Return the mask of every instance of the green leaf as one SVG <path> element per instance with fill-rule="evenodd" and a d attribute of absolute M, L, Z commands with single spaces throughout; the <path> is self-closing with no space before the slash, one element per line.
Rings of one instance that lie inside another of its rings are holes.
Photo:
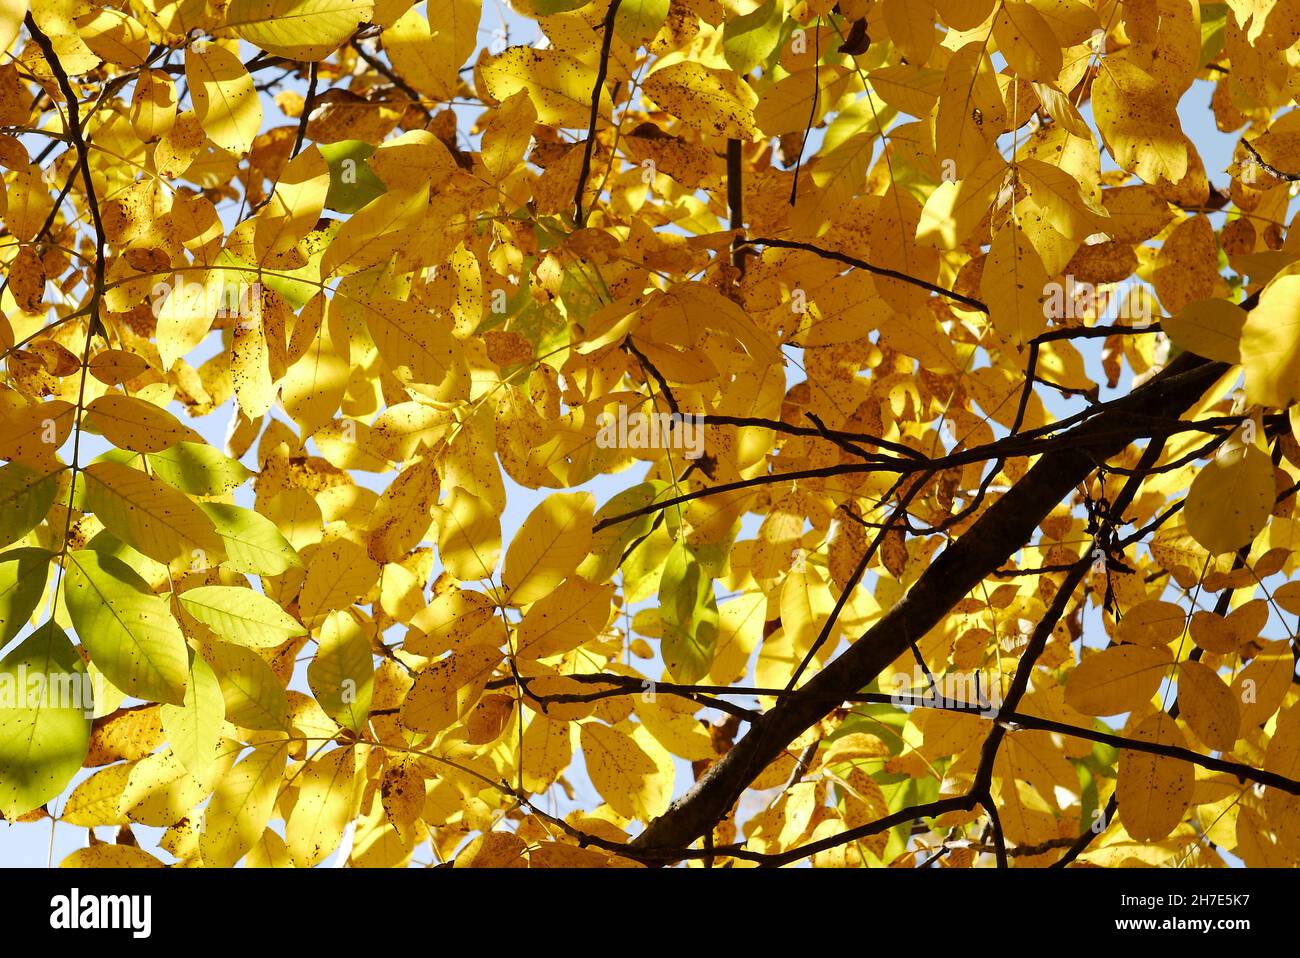
<path fill-rule="evenodd" d="M 52 622 L 44 624 L 0 661 L 0 812 L 10 821 L 36 808 L 61 793 L 83 763 L 88 749 L 93 704 L 82 660 L 62 630 Z M 34 678 L 40 676 L 40 689 L 33 698 Z"/>
<path fill-rule="evenodd" d="M 147 458 L 155 475 L 180 491 L 199 496 L 219 496 L 235 488 L 251 477 L 252 473 L 240 463 L 206 444 L 186 441 L 182 441 L 160 452 L 148 454 Z"/>
<path fill-rule="evenodd" d="M 648 42 L 655 36 L 666 21 L 670 5 L 669 0 L 622 0 L 616 17 L 615 31 L 635 47 Z"/>
<path fill-rule="evenodd" d="M 648 533 L 656 518 L 652 512 L 635 518 L 615 524 L 593 534 L 590 555 L 579 568 L 579 572 L 593 582 L 604 581 L 616 572 L 626 548 Z M 594 522 L 597 526 L 602 520 L 649 506 L 669 487 L 660 480 L 649 480 L 621 491 L 608 500 L 595 515 Z"/>
<path fill-rule="evenodd" d="M 198 506 L 208 515 L 225 544 L 226 558 L 221 565 L 229 569 L 249 574 L 265 575 L 278 575 L 293 567 L 303 565 L 296 551 L 271 520 L 254 511 L 230 504 L 199 502 Z"/>
<path fill-rule="evenodd" d="M 104 460 L 88 465 L 82 474 L 85 478 L 84 509 L 94 512 L 107 529 L 124 542 L 158 562 L 168 563 L 182 556 L 220 556 L 223 546 L 210 521 L 188 496 L 144 472 L 121 463 Z"/>
<path fill-rule="evenodd" d="M 0 555 L 0 646 L 6 644 L 20 632 L 38 605 L 44 593 L 52 554 L 45 550 L 33 548 L 20 548 Z"/>
<path fill-rule="evenodd" d="M 677 682 L 695 683 L 707 674 L 712 664 L 719 630 L 719 617 L 712 581 L 687 547 L 684 540 L 679 540 L 672 548 L 665 563 L 660 584 L 659 596 L 662 633 L 661 647 L 665 666 Z"/>
<path fill-rule="evenodd" d="M 306 634 L 306 629 L 269 598 L 248 588 L 229 586 L 200 586 L 178 595 L 181 605 L 196 619 L 205 624 L 224 639 L 251 648 L 275 648 L 294 636 Z"/>
<path fill-rule="evenodd" d="M 124 692 L 144 700 L 175 704 L 183 703 L 188 667 L 187 646 L 179 627 L 162 598 L 151 592 L 147 583 L 124 562 L 92 550 L 81 550 L 70 553 L 63 586 L 68 612 L 78 637 L 106 678 Z"/>
<path fill-rule="evenodd" d="M 225 702 L 217 677 L 205 660 L 192 653 L 184 702 L 180 705 L 163 705 L 160 712 L 163 730 L 174 754 L 195 778 L 203 780 L 213 764 L 222 726 L 225 719 Z"/>
<path fill-rule="evenodd" d="M 90 549 L 118 560 L 137 572 L 150 586 L 152 590 L 157 590 L 167 579 L 169 572 L 168 566 L 151 559 L 120 540 L 105 529 L 100 531 L 86 544 L 86 548 Z"/>
<path fill-rule="evenodd" d="M 22 463 L 10 462 L 0 466 L 0 547 L 7 546 L 24 536 L 44 519 L 54 501 L 58 486 L 58 472 L 44 476 Z"/>
<path fill-rule="evenodd" d="M 318 650 L 307 670 L 308 683 L 322 709 L 339 724 L 358 732 L 363 729 L 371 707 L 374 671 L 371 643 L 353 616 L 344 609 L 329 614 L 320 629 Z"/>
<path fill-rule="evenodd" d="M 784 15 L 784 5 L 776 0 L 767 1 L 750 13 L 734 19 L 730 19 L 725 23 L 723 44 L 726 61 L 737 73 L 747 74 L 768 57 L 779 42 Z"/>
<path fill-rule="evenodd" d="M 330 168 L 330 183 L 325 202 L 325 207 L 342 213 L 354 213 L 388 190 L 385 184 L 370 168 L 366 161 L 375 151 L 375 147 L 363 141 L 353 140 L 344 140 L 327 144 L 318 144 L 318 148 Z"/>
<path fill-rule="evenodd" d="M 294 269 L 283 268 L 276 270 L 263 267 L 260 280 L 265 286 L 281 295 L 297 311 L 301 310 L 312 298 L 320 293 L 320 271 L 325 251 L 342 225 L 342 221 L 329 221 L 327 227 L 310 231 L 299 245 L 306 254 L 306 263 Z"/>
<path fill-rule="evenodd" d="M 1224 47 L 1228 3 L 1202 3 L 1201 8 L 1201 44 L 1199 66 L 1202 70 L 1207 64 L 1219 56 Z"/>

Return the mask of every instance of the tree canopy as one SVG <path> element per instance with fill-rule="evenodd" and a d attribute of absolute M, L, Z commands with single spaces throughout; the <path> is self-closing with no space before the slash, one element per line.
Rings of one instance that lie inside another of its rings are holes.
<path fill-rule="evenodd" d="M 1300 242 L 1290 232 L 1300 161 L 1300 3 L 1289 0 L 510 0 L 510 11 L 471 0 L 13 0 L 0 0 L 0 267 L 0 632 L 0 812 L 15 830 L 46 818 L 90 834 L 70 866 L 662 866 L 996 867 L 1300 865 L 1300 692 L 1296 685 L 1300 475 Z M 1227 169 L 1210 169 L 1182 124 L 1203 99 L 1204 121 L 1237 143 Z"/>

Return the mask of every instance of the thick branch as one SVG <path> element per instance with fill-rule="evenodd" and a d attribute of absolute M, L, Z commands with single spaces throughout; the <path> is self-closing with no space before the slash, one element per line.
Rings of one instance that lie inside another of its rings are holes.
<path fill-rule="evenodd" d="M 1160 374 L 1091 421 L 1066 433 L 1076 441 L 1067 448 L 1047 452 L 1023 479 L 984 512 L 967 533 L 950 546 L 932 564 L 906 595 L 850 648 L 795 693 L 782 699 L 729 753 L 708 769 L 687 794 L 680 797 L 633 842 L 639 848 L 685 848 L 723 817 L 753 779 L 795 739 L 828 712 L 827 699 L 848 698 L 870 683 L 916 639 L 937 625 L 956 603 L 1028 541 L 1034 529 L 1069 492 L 1095 469 L 1097 463 L 1118 454 L 1141 430 L 1134 413 L 1173 417 L 1182 414 L 1227 367 L 1185 353 Z"/>

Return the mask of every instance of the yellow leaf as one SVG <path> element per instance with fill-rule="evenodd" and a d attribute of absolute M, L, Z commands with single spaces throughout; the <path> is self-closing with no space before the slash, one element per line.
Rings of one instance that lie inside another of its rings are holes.
<path fill-rule="evenodd" d="M 934 45 L 936 29 L 935 12 L 932 6 L 924 0 L 884 0 L 881 9 L 884 23 L 891 41 L 905 55 L 907 64 L 923 65 L 928 58 Z"/>
<path fill-rule="evenodd" d="M 467 644 L 468 637 L 496 616 L 496 610 L 489 596 L 481 592 L 457 589 L 435 596 L 429 604 L 412 618 L 405 648 L 414 654 L 435 658 L 452 648 Z"/>
<path fill-rule="evenodd" d="M 1300 776 L 1300 707 L 1293 705 L 1278 714 L 1274 732 L 1268 744 L 1262 766 L 1269 771 L 1294 780 Z M 1296 845 L 1296 816 L 1300 809 L 1297 797 L 1275 788 L 1266 788 L 1264 795 L 1264 808 L 1271 822 L 1278 823 L 1277 832 L 1280 839 L 1289 838 L 1292 846 Z"/>
<path fill-rule="evenodd" d="M 1212 360 L 1234 364 L 1241 362 L 1241 341 L 1248 314 L 1235 304 L 1221 299 L 1198 300 L 1185 305 L 1174 315 L 1162 320 L 1161 326 L 1173 343 L 1180 348 Z"/>
<path fill-rule="evenodd" d="M 357 784 L 358 756 L 355 747 L 336 748 L 308 762 L 295 779 L 298 790 L 293 809 L 286 823 L 286 845 L 296 867 L 313 867 L 337 849 L 347 824 L 356 817 L 361 796 Z"/>
<path fill-rule="evenodd" d="M 521 91 L 526 91 L 536 109 L 538 122 L 559 126 L 586 129 L 590 120 L 591 101 L 596 77 L 595 68 L 558 49 L 537 49 L 527 46 L 512 46 L 478 66 L 489 96 L 496 101 L 503 101 Z M 611 106 L 608 88 L 601 88 L 598 114 L 608 122 Z"/>
<path fill-rule="evenodd" d="M 191 654 L 184 699 L 181 705 L 164 705 L 159 711 L 164 733 L 172 751 L 188 771 L 197 778 L 206 778 L 211 769 L 225 718 L 225 701 L 218 679 L 206 661 L 199 655 Z"/>
<path fill-rule="evenodd" d="M 427 130 L 412 130 L 384 142 L 367 162 L 370 168 L 390 190 L 414 191 L 431 182 L 439 182 L 451 177 L 457 165 L 443 142 Z"/>
<path fill-rule="evenodd" d="M 1034 158 L 1023 158 L 1018 165 L 1019 176 L 1027 187 L 1033 200 L 1050 215 L 1053 227 L 1070 239 L 1080 241 L 1104 226 L 1104 220 L 1099 216 L 1099 212 L 1082 194 L 1079 182 L 1066 170 Z"/>
<path fill-rule="evenodd" d="M 1159 755 L 1131 750 L 1123 750 L 1120 755 L 1117 789 L 1119 816 L 1128 834 L 1139 841 L 1159 841 L 1165 839 L 1181 821 L 1191 800 L 1194 784 L 1193 766 L 1187 762 Z M 1169 746 L 1186 747 L 1185 739 L 1175 720 L 1164 713 L 1156 713 L 1143 720 L 1132 733 L 1131 737 L 1138 741 Z"/>
<path fill-rule="evenodd" d="M 14 179 L 7 184 L 8 198 L 5 220 L 6 225 L 14 237 L 23 242 L 29 242 L 35 239 L 52 209 L 53 201 L 46 189 L 39 166 L 35 164 L 15 170 Z"/>
<path fill-rule="evenodd" d="M 307 573 L 299 596 L 300 618 L 304 625 L 311 627 L 319 623 L 328 612 L 346 607 L 371 589 L 379 577 L 379 567 L 360 545 L 346 539 L 335 539 L 318 547 L 307 563 Z"/>
<path fill-rule="evenodd" d="M 28 0 L 0 0 L 0 50 L 7 50 L 19 34 L 28 7 Z"/>
<path fill-rule="evenodd" d="M 175 823 L 185 816 L 211 793 L 214 782 L 212 778 L 199 779 L 192 775 L 169 748 L 148 756 L 134 765 L 127 783 L 120 796 L 120 808 L 131 821 L 155 827 L 165 827 Z M 217 766 L 218 772 L 228 769 L 230 762 L 225 762 L 224 766 Z"/>
<path fill-rule="evenodd" d="M 426 782 L 409 756 L 403 756 L 400 761 L 389 764 L 383 775 L 380 787 L 381 798 L 384 809 L 389 818 L 398 828 L 408 829 L 423 813 L 426 800 Z"/>
<path fill-rule="evenodd" d="M 262 107 L 251 76 L 235 54 L 216 44 L 209 44 L 201 50 L 195 47 L 188 48 L 185 58 L 186 75 L 197 118 L 207 136 L 219 147 L 236 154 L 247 153 L 260 129 L 263 117 Z"/>
<path fill-rule="evenodd" d="M 481 0 L 443 0 L 429 8 L 432 20 L 427 20 L 413 9 L 406 12 L 384 31 L 384 46 L 400 76 L 418 91 L 438 99 L 451 99 L 459 86 L 459 70 L 478 45 L 478 31 L 481 12 Z"/>
<path fill-rule="evenodd" d="M 193 430 L 183 425 L 170 413 L 143 399 L 116 393 L 108 393 L 93 400 L 88 406 L 85 424 L 102 435 L 117 447 L 145 453 L 162 451 L 180 441 L 201 441 L 201 437 Z"/>
<path fill-rule="evenodd" d="M 163 741 L 163 733 L 160 717 L 161 706 L 153 705 L 141 707 L 122 708 L 111 715 L 99 719 L 92 730 L 88 752 L 84 763 L 86 767 L 96 767 L 124 760 L 133 761 L 140 759 L 160 746 Z"/>
<path fill-rule="evenodd" d="M 106 768 L 85 779 L 73 790 L 59 816 L 60 822 L 83 827 L 129 824 L 129 819 L 119 808 L 119 799 L 126 785 L 134 763 L 121 763 Z"/>
<path fill-rule="evenodd" d="M 956 249 L 968 239 L 981 219 L 987 214 L 998 193 L 1007 171 L 1007 166 L 1000 155 L 993 155 L 982 162 L 961 180 L 944 179 L 925 201 L 916 232 L 917 244 L 938 249 Z"/>
<path fill-rule="evenodd" d="M 753 112 L 759 100 L 751 87 L 733 72 L 713 69 L 692 60 L 686 60 L 669 65 L 650 74 L 642 85 L 643 92 L 661 108 L 681 119 L 683 123 L 707 135 L 750 140 L 758 136 Z"/>
<path fill-rule="evenodd" d="M 1248 734 L 1253 732 L 1276 712 L 1289 691 L 1294 670 L 1294 661 L 1289 652 L 1283 655 L 1262 655 L 1255 658 L 1237 675 L 1232 684 L 1233 697 L 1240 703 L 1242 716 L 1241 731 Z"/>
<path fill-rule="evenodd" d="M 959 180 L 968 176 L 986 159 L 990 148 L 1004 128 L 1005 106 L 990 64 L 985 54 L 985 44 L 976 38 L 964 45 L 951 57 L 946 68 L 934 122 L 935 150 L 941 164 L 951 162 L 953 174 Z"/>
<path fill-rule="evenodd" d="M 63 859 L 60 864 L 60 868 L 165 868 L 164 863 L 138 847 L 127 845 L 100 844 L 76 850 Z"/>
<path fill-rule="evenodd" d="M 176 119 L 177 96 L 175 86 L 170 77 L 160 71 L 146 69 L 141 71 L 136 81 L 130 111 L 130 121 L 137 136 L 144 142 L 155 141 L 171 129 Z"/>
<path fill-rule="evenodd" d="M 197 559 L 214 566 L 224 555 L 224 547 L 208 516 L 186 495 L 136 469 L 115 461 L 94 462 L 85 469 L 87 505 L 114 535 L 150 558 L 165 564 L 182 557 L 188 560 Z"/>
<path fill-rule="evenodd" d="M 1188 491 L 1184 512 L 1188 531 L 1197 542 L 1212 554 L 1229 553 L 1249 544 L 1263 530 L 1273 509 L 1276 491 L 1272 461 L 1266 453 L 1254 445 L 1234 448 L 1224 447 L 1220 453 L 1198 471 Z"/>
<path fill-rule="evenodd" d="M 1219 248 L 1213 228 L 1206 216 L 1192 216 L 1180 222 L 1165 239 L 1158 254 L 1151 281 L 1162 304 L 1168 312 L 1174 313 L 1194 302 L 1223 296 L 1227 293 L 1226 285 L 1220 276 L 1218 264 Z"/>
<path fill-rule="evenodd" d="M 19 409 L 6 409 L 0 419 L 0 458 L 22 462 L 47 474 L 62 465 L 56 461 L 55 453 L 70 435 L 75 417 L 76 405 L 56 399 L 46 402 L 31 403 Z"/>
<path fill-rule="evenodd" d="M 148 33 L 139 21 L 119 11 L 108 8 L 101 8 L 78 19 L 78 34 L 90 49 L 104 61 L 127 68 L 140 66 L 149 55 L 150 47 Z"/>
<path fill-rule="evenodd" d="M 211 867 L 231 867 L 250 850 L 260 837 L 271 816 L 284 773 L 288 751 L 286 743 L 260 745 L 231 769 L 217 786 L 204 814 L 200 843 L 203 860 Z"/>
<path fill-rule="evenodd" d="M 244 728 L 263 731 L 275 731 L 288 729 L 289 704 L 283 684 L 265 660 L 250 648 L 225 642 L 213 641 L 204 648 L 204 656 L 216 677 L 223 697 L 225 718 L 232 723 Z"/>
<path fill-rule="evenodd" d="M 525 729 L 523 739 L 522 762 L 525 787 L 534 792 L 545 791 L 568 766 L 572 759 L 572 725 L 566 721 L 553 721 L 541 715 L 534 715 Z"/>
<path fill-rule="evenodd" d="M 1202 742 L 1214 750 L 1229 752 L 1233 750 L 1240 726 L 1240 707 L 1231 690 L 1212 668 L 1202 662 L 1189 660 L 1180 663 L 1178 669 L 1178 692 L 1179 714 Z"/>
<path fill-rule="evenodd" d="M 225 24 L 235 30 L 241 37 L 273 54 L 292 60 L 322 60 L 347 40 L 357 27 L 370 19 L 374 6 L 372 0 L 232 0 L 226 10 Z"/>
<path fill-rule="evenodd" d="M 258 214 L 254 234 L 254 250 L 258 263 L 265 262 L 270 255 L 282 253 L 292 248 L 315 226 L 321 215 L 330 183 L 329 166 L 314 144 L 291 160 L 281 174 L 271 198 Z"/>
<path fill-rule="evenodd" d="M 1046 329 L 1044 304 L 1048 276 L 1036 251 L 1026 235 L 1015 222 L 1008 222 L 996 235 L 984 264 L 981 286 L 981 294 L 990 311 L 990 320 L 995 329 L 1014 344 L 1022 345 Z"/>
<path fill-rule="evenodd" d="M 386 489 L 376 505 L 370 524 L 367 538 L 369 556 L 380 564 L 398 561 L 422 540 L 431 523 L 431 512 L 438 499 L 440 484 L 439 477 L 431 459 L 421 459 L 401 472 Z"/>
<path fill-rule="evenodd" d="M 1006 59 L 1012 71 L 1024 79 L 1036 81 L 1055 81 L 1062 68 L 1061 45 L 1042 13 L 1031 3 L 1018 0 L 1004 0 L 993 25 L 993 34 L 999 50 Z"/>
<path fill-rule="evenodd" d="M 382 359 L 396 377 L 404 381 L 433 385 L 442 384 L 456 364 L 458 353 L 457 345 L 451 334 L 449 320 L 416 303 L 383 297 L 376 297 L 361 305 L 366 325 Z"/>
<path fill-rule="evenodd" d="M 126 351 L 109 349 L 95 354 L 90 360 L 89 369 L 91 375 L 106 385 L 119 385 L 142 374 L 150 367 L 144 359 Z"/>
<path fill-rule="evenodd" d="M 1126 611 L 1116 630 L 1116 637 L 1119 641 L 1156 647 L 1164 646 L 1181 636 L 1187 624 L 1187 619 L 1182 609 L 1174 603 L 1148 599 Z"/>
<path fill-rule="evenodd" d="M 995 7 L 995 0 L 934 0 L 934 4 L 940 17 L 945 24 L 959 31 L 969 31 L 983 24 Z"/>
<path fill-rule="evenodd" d="M 298 321 L 300 327 L 314 326 L 310 344 L 302 356 L 290 365 L 280 383 L 280 399 L 285 410 L 301 428 L 304 436 L 311 436 L 331 421 L 343 398 L 351 374 L 347 331 L 339 311 L 321 297 L 312 299 L 303 310 Z M 396 415 L 391 406 L 385 415 Z M 406 459 L 406 454 L 387 458 Z M 301 334 L 296 326 L 294 332 L 295 339 Z"/>
<path fill-rule="evenodd" d="M 501 532 L 499 514 L 482 499 L 458 487 L 452 489 L 446 501 L 441 507 L 438 552 L 444 568 L 458 580 L 467 581 L 491 578 L 501 554 Z"/>
<path fill-rule="evenodd" d="M 637 714 L 649 734 L 674 756 L 691 761 L 700 761 L 716 757 L 716 752 L 709 731 L 709 726 L 693 714 L 699 711 L 699 705 L 676 696 L 656 696 L 652 703 L 643 696 L 636 704 Z"/>
<path fill-rule="evenodd" d="M 250 421 L 257 422 L 270 408 L 275 398 L 275 382 L 271 368 L 272 358 L 264 319 L 271 308 L 264 295 L 259 294 L 249 315 L 239 317 L 234 325 L 229 359 L 233 388 L 240 409 Z"/>
<path fill-rule="evenodd" d="M 413 191 L 400 190 L 382 194 L 353 214 L 337 232 L 323 255 L 320 268 L 322 277 L 355 272 L 380 262 L 392 255 L 412 227 L 416 226 L 428 213 L 428 185 L 424 184 Z"/>
<path fill-rule="evenodd" d="M 614 728 L 593 722 L 580 725 L 580 744 L 590 778 L 603 799 L 621 816 L 648 821 L 661 811 L 661 805 L 666 804 L 658 784 L 659 766 L 633 738 Z"/>
<path fill-rule="evenodd" d="M 1159 687 L 1173 661 L 1168 649 L 1134 645 L 1119 645 L 1086 657 L 1070 674 L 1066 689 L 1066 700 L 1074 708 L 1087 715 L 1110 715 L 1135 710 L 1146 705 Z"/>
<path fill-rule="evenodd" d="M 307 670 L 308 682 L 321 708 L 338 723 L 361 733 L 373 698 L 374 672 L 370 641 L 353 615 L 346 610 L 331 612 L 320 626 L 317 651 Z M 409 639 L 405 647 L 411 652 Z"/>
<path fill-rule="evenodd" d="M 530 143 L 537 113 L 526 91 L 520 90 L 505 99 L 493 113 L 491 121 L 482 138 L 482 160 L 494 179 L 501 180 L 518 168 Z"/>
<path fill-rule="evenodd" d="M 485 644 L 471 644 L 434 663 L 418 674 L 414 685 L 408 694 L 401 712 L 402 726 L 419 732 L 435 733 L 464 718 L 478 701 L 502 656 L 498 647 Z"/>
<path fill-rule="evenodd" d="M 510 602 L 517 606 L 526 605 L 548 594 L 575 569 L 586 556 L 590 546 L 594 499 L 589 492 L 554 493 L 536 507 L 524 521 L 507 551 L 501 581 L 509 593 Z"/>
<path fill-rule="evenodd" d="M 833 610 L 835 601 L 827 584 L 815 567 L 805 564 L 802 571 L 795 571 L 786 576 L 780 592 L 780 605 L 781 623 L 797 654 L 802 658 L 813 646 Z M 832 628 L 819 654 L 828 656 L 839 642 L 839 626 Z"/>
<path fill-rule="evenodd" d="M 1107 149 L 1118 165 L 1150 184 L 1162 182 L 1177 183 L 1186 175 L 1189 165 L 1187 142 L 1167 89 L 1121 53 L 1102 58 L 1099 73 L 1092 87 L 1093 110 L 1097 125 Z"/>
<path fill-rule="evenodd" d="M 608 621 L 612 586 L 594 585 L 579 576 L 573 576 L 531 606 L 518 627 L 516 652 L 522 658 L 543 658 L 578 648 L 598 635 Z"/>
<path fill-rule="evenodd" d="M 1068 95 L 1050 84 L 1034 82 L 1033 88 L 1041 104 L 1054 121 L 1072 135 L 1090 141 L 1092 136 L 1091 131 L 1078 109 Z"/>
<path fill-rule="evenodd" d="M 1262 291 L 1258 305 L 1247 315 L 1240 341 L 1240 356 L 1244 369 L 1247 402 L 1282 409 L 1300 397 L 1300 275 L 1287 274 L 1277 277 Z"/>
<path fill-rule="evenodd" d="M 152 297 L 157 323 L 157 345 L 164 369 L 170 369 L 176 361 L 190 352 L 204 339 L 210 330 L 218 305 L 226 300 L 226 272 L 219 270 L 204 270 L 197 272 L 177 273 L 173 280 L 158 283 L 153 290 Z"/>
<path fill-rule="evenodd" d="M 761 92 L 753 112 L 755 124 L 765 135 L 772 136 L 802 131 L 807 127 L 818 75 L 817 70 L 804 70 L 781 78 Z M 820 105 L 821 110 L 825 109 L 824 93 Z"/>

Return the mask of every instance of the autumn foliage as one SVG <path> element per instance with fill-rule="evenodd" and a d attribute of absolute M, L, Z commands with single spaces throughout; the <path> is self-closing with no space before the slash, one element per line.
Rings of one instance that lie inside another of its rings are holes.
<path fill-rule="evenodd" d="M 1300 246 L 1289 230 L 1300 160 L 1300 4 L 1283 0 L 511 0 L 509 31 L 477 0 L 0 0 L 0 265 L 0 543 L 0 811 L 8 826 L 95 830 L 67 866 L 420 865 L 986 867 L 1300 865 L 1300 693 L 1295 683 L 1300 466 Z M 1204 122 L 1237 141 L 1228 169 L 1208 169 L 1178 107 L 1212 89 Z"/>

